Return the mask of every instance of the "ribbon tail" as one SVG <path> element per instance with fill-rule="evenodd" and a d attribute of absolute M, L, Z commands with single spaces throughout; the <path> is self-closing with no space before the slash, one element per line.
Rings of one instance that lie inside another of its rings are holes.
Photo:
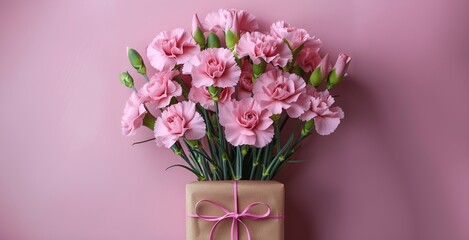
<path fill-rule="evenodd" d="M 216 222 L 213 226 L 210 232 L 210 238 L 208 239 L 213 240 L 214 238 L 214 236 L 215 230 L 217 226 L 221 221 L 222 220 L 220 220 Z"/>
<path fill-rule="evenodd" d="M 233 218 L 231 230 L 231 237 L 232 239 L 230 240 L 238 240 L 239 238 L 238 222 L 239 220 Z"/>
<path fill-rule="evenodd" d="M 247 236 L 248 240 L 251 240 L 251 237 L 250 232 L 247 226 L 243 221 L 238 219 L 237 222 L 239 222 L 244 226 Z"/>

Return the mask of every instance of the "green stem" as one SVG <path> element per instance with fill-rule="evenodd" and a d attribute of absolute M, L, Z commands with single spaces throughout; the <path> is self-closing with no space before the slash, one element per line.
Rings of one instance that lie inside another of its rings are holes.
<path fill-rule="evenodd" d="M 192 160 L 193 165 L 199 174 L 200 174 L 199 178 L 199 180 L 201 176 L 205 177 L 205 175 L 198 162 L 197 159 L 194 154 L 191 150 L 190 145 L 189 147 L 187 143 L 184 139 L 185 146 L 186 144 L 187 149 L 189 152 L 190 159 Z M 180 143 L 178 142 L 182 150 L 184 155 L 185 155 L 187 159 L 189 159 L 185 153 Z"/>
<path fill-rule="evenodd" d="M 180 154 L 176 154 L 179 155 L 189 166 L 189 167 L 195 171 L 195 169 L 194 165 L 190 162 L 181 145 L 179 142 L 176 142 L 175 144 L 177 149 L 180 151 Z M 197 177 L 199 177 L 198 175 Z"/>
<path fill-rule="evenodd" d="M 220 142 L 220 144 L 221 148 L 226 150 L 226 148 L 223 134 L 223 130 L 220 123 L 219 114 L 219 105 L 217 101 L 215 101 L 215 109 L 217 121 L 218 139 Z M 222 168 L 223 176 L 224 180 L 228 180 L 227 171 L 227 163 L 229 156 L 223 156 L 228 154 L 223 154 L 220 150 L 219 152 L 219 156 L 222 161 Z"/>
<path fill-rule="evenodd" d="M 277 152 L 280 151 L 281 141 L 279 121 L 276 121 L 274 125 L 275 129 L 275 136 L 277 148 Z"/>
<path fill-rule="evenodd" d="M 239 146 L 237 146 L 236 149 L 236 164 L 235 162 L 236 168 L 236 180 L 241 180 L 242 178 L 243 159 L 243 157 L 241 151 L 241 147 Z"/>
<path fill-rule="evenodd" d="M 198 147 L 193 147 L 188 143 L 187 139 L 184 139 L 184 141 L 185 145 L 189 152 L 191 156 L 191 157 L 198 167 L 203 174 L 205 179 L 211 180 L 211 177 L 210 172 L 206 164 L 205 157 L 200 153 L 193 150 L 196 149 L 202 149 Z M 200 142 L 198 142 L 197 145 L 200 146 Z"/>
<path fill-rule="evenodd" d="M 257 166 L 258 166 L 259 162 L 260 155 L 262 151 L 262 149 L 260 149 L 254 148 L 252 152 L 252 166 L 249 180 L 254 180 L 255 175 Z"/>

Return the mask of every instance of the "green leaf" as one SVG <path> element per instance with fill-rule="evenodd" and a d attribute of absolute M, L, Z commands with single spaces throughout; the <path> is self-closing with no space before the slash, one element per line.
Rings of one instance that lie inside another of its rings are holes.
<path fill-rule="evenodd" d="M 151 138 L 149 139 L 137 142 L 135 142 L 131 145 L 136 145 L 148 142 L 155 140 L 155 138 Z"/>
<path fill-rule="evenodd" d="M 305 162 L 305 160 L 288 160 L 287 163 L 300 163 Z"/>
<path fill-rule="evenodd" d="M 200 176 L 197 172 L 190 168 L 181 164 L 176 164 L 172 165 L 166 168 L 165 171 L 175 167 L 180 167 L 185 169 L 191 172 L 198 177 L 200 177 Z"/>

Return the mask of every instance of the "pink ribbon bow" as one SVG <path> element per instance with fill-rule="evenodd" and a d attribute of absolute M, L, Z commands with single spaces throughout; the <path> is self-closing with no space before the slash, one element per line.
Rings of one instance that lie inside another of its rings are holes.
<path fill-rule="evenodd" d="M 215 222 L 210 232 L 210 240 L 213 240 L 215 230 L 220 222 L 226 219 L 232 218 L 231 235 L 231 240 L 238 240 L 238 223 L 241 223 L 244 227 L 247 234 L 248 240 L 251 240 L 250 232 L 247 226 L 242 219 L 258 220 L 261 219 L 277 219 L 284 218 L 284 216 L 269 216 L 271 211 L 271 210 L 268 204 L 261 202 L 256 202 L 249 204 L 240 214 L 238 211 L 237 185 L 237 181 L 234 181 L 233 188 L 234 186 L 234 211 L 232 212 L 225 208 L 220 204 L 210 200 L 200 200 L 196 205 L 196 214 L 192 215 L 188 215 L 188 217 L 192 217 L 202 219 L 206 221 Z M 208 203 L 218 208 L 226 214 L 219 216 L 203 215 L 198 212 L 198 206 L 203 203 Z M 252 208 L 259 205 L 264 205 L 268 210 L 263 214 L 254 214 L 249 212 Z"/>

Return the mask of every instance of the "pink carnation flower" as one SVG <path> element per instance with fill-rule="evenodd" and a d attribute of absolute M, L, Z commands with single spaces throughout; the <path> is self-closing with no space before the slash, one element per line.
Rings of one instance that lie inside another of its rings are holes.
<path fill-rule="evenodd" d="M 279 21 L 271 24 L 271 33 L 272 35 L 281 39 L 286 39 L 290 45 L 293 50 L 299 47 L 303 44 L 308 45 L 317 49 L 319 49 L 321 45 L 321 41 L 320 40 L 310 36 L 305 29 L 301 29 L 293 27 L 289 24 L 284 21 Z"/>
<path fill-rule="evenodd" d="M 153 76 L 151 77 L 150 81 L 143 86 L 139 92 L 142 97 L 144 102 L 156 103 L 156 108 L 161 108 L 167 106 L 170 102 L 172 97 L 177 97 L 182 94 L 182 90 L 180 85 L 171 80 L 180 73 L 177 71 L 171 71 L 167 72 L 158 72 Z"/>
<path fill-rule="evenodd" d="M 192 85 L 196 87 L 209 86 L 213 85 L 217 87 L 233 87 L 238 83 L 241 72 L 241 70 L 237 64 L 231 51 L 224 48 L 210 48 L 201 52 L 184 65 L 183 72 L 192 74 Z"/>
<path fill-rule="evenodd" d="M 248 62 L 250 61 L 245 60 L 247 61 L 243 61 L 241 74 L 238 86 L 238 99 L 247 98 L 247 97 L 251 97 L 252 93 L 253 84 L 252 81 L 252 64 Z"/>
<path fill-rule="evenodd" d="M 254 97 L 260 104 L 263 108 L 267 108 L 274 114 L 281 114 L 282 109 L 286 109 L 287 113 L 290 117 L 297 118 L 308 109 L 310 102 L 305 94 L 306 90 L 306 83 L 302 78 L 295 74 L 290 74 L 278 69 L 267 72 L 261 75 L 257 80 L 253 86 Z"/>
<path fill-rule="evenodd" d="M 335 101 L 333 97 L 329 94 L 328 89 L 322 92 L 318 92 L 315 88 L 312 87 L 306 91 L 311 104 L 308 110 L 300 116 L 300 120 L 306 121 L 314 119 L 316 132 L 321 135 L 328 135 L 335 131 L 340 123 L 340 119 L 344 119 L 344 114 L 343 110 L 339 107 L 331 107 Z"/>
<path fill-rule="evenodd" d="M 306 47 L 302 49 L 298 55 L 297 60 L 298 65 L 306 72 L 311 72 L 318 66 L 322 59 L 321 58 L 316 48 Z"/>
<path fill-rule="evenodd" d="M 260 64 L 262 58 L 266 63 L 271 63 L 276 66 L 284 67 L 292 58 L 291 52 L 286 44 L 281 39 L 257 32 L 250 33 L 248 32 L 243 34 L 235 48 L 235 50 L 240 58 L 242 57 L 249 56 L 252 60 L 254 64 Z"/>
<path fill-rule="evenodd" d="M 183 64 L 193 57 L 196 54 L 200 51 L 200 48 L 193 39 L 191 35 L 180 28 L 169 31 L 165 31 L 158 34 L 155 38 L 150 44 L 147 49 L 147 56 L 149 60 L 151 65 L 160 71 L 166 70 L 167 71 L 171 70 L 178 64 Z"/>
<path fill-rule="evenodd" d="M 344 53 L 340 53 L 336 62 L 334 68 L 336 71 L 336 76 L 338 77 L 342 77 L 346 76 L 347 70 L 348 67 L 351 61 L 351 57 Z"/>
<path fill-rule="evenodd" d="M 212 99 L 207 87 L 202 87 L 198 88 L 194 86 L 190 89 L 188 96 L 189 100 L 193 101 L 194 102 L 199 103 L 206 109 L 213 111 L 215 111 L 215 104 L 213 100 Z M 230 87 L 226 88 L 223 88 L 219 94 L 219 99 L 218 104 L 221 106 L 232 99 L 232 96 L 235 91 L 234 87 Z"/>
<path fill-rule="evenodd" d="M 270 111 L 261 107 L 253 98 L 245 98 L 238 101 L 234 100 L 225 104 L 220 110 L 220 123 L 225 129 L 226 140 L 234 146 L 245 145 L 252 145 L 259 148 L 266 146 L 270 142 L 271 142 L 274 135 L 273 122 L 270 117 L 271 115 Z"/>
<path fill-rule="evenodd" d="M 194 140 L 202 138 L 205 134 L 206 126 L 202 117 L 196 110 L 195 103 L 188 101 L 184 101 L 171 106 L 162 112 L 161 116 L 157 118 L 154 129 L 155 135 L 155 141 L 158 146 L 163 146 L 170 148 L 179 138 L 184 137 L 189 140 Z"/>
<path fill-rule="evenodd" d="M 225 31 L 229 29 L 233 31 L 233 28 L 237 32 L 238 28 L 240 32 L 250 32 L 254 31 L 258 29 L 258 25 L 255 17 L 251 14 L 243 10 L 235 10 L 233 9 L 229 10 L 222 9 L 208 14 L 205 19 L 206 27 L 208 30 L 216 32 L 220 30 Z"/>
<path fill-rule="evenodd" d="M 121 120 L 122 134 L 129 136 L 135 134 L 135 130 L 142 126 L 143 122 L 143 118 L 144 118 L 147 111 L 146 110 L 139 95 L 133 92 L 129 99 L 127 100 Z"/>

